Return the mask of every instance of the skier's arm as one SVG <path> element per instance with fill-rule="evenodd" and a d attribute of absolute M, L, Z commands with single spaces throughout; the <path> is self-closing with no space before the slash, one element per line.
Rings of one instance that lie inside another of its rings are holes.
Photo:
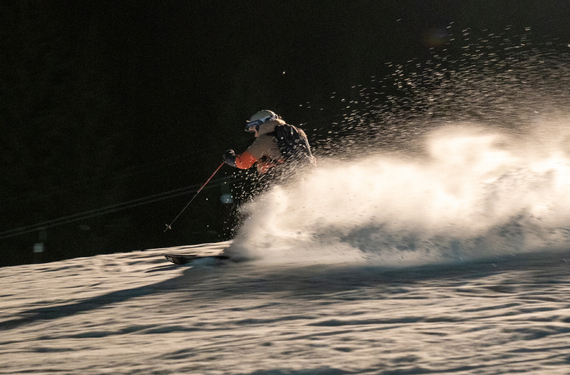
<path fill-rule="evenodd" d="M 246 150 L 241 154 L 237 156 L 233 150 L 227 150 L 223 156 L 224 160 L 228 165 L 242 169 L 249 169 L 254 165 L 257 160 L 250 152 Z"/>

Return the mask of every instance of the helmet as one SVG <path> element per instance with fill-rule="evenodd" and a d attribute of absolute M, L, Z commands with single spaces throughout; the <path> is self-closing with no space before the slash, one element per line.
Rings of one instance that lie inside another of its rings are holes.
<path fill-rule="evenodd" d="M 268 110 L 263 110 L 254 114 L 247 123 L 246 126 L 246 131 L 253 131 L 254 127 L 258 128 L 260 125 L 268 121 L 274 120 L 280 118 L 277 114 L 272 111 Z"/>

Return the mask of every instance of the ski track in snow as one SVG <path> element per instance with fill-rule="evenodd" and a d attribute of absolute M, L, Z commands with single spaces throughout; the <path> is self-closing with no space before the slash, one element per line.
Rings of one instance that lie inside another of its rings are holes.
<path fill-rule="evenodd" d="M 516 373 L 537 374 L 570 374 L 570 301 L 569 253 L 560 252 L 527 254 L 461 264 L 390 269 L 358 263 L 316 264 L 268 264 L 254 261 L 216 266 L 204 263 L 193 266 L 173 266 L 161 255 L 167 251 L 215 251 L 230 245 L 226 242 L 185 248 L 151 250 L 81 258 L 46 264 L 0 268 L 0 374 L 43 373 L 88 374 L 490 374 Z"/>

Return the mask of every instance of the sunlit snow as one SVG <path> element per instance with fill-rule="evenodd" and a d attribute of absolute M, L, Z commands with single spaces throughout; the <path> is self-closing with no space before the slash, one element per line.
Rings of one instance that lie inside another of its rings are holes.
<path fill-rule="evenodd" d="M 567 296 L 570 291 L 569 254 L 532 254 L 452 266 L 435 266 L 389 270 L 374 266 L 343 264 L 269 265 L 252 262 L 218 265 L 178 266 L 169 264 L 161 255 L 166 251 L 180 251 L 185 249 L 161 249 L 126 254 L 104 255 L 39 265 L 0 268 L 2 310 L 0 314 L 0 373 L 137 374 L 280 374 L 431 373 L 494 374 L 498 373 L 567 374 L 570 363 L 570 307 Z M 204 244 L 192 250 L 212 250 L 229 244 Z"/>

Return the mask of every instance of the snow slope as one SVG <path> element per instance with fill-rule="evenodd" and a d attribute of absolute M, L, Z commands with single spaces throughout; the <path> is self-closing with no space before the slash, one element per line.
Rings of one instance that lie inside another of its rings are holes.
<path fill-rule="evenodd" d="M 358 263 L 317 264 L 245 262 L 221 265 L 174 266 L 161 256 L 166 251 L 183 251 L 189 249 L 158 249 L 124 254 L 102 255 L 47 264 L 0 268 L 1 291 L 0 330 L 0 374 L 44 373 L 85 374 L 421 374 L 429 373 L 486 374 L 513 373 L 540 374 L 568 374 L 570 370 L 570 285 L 569 252 L 536 253 L 456 265 L 412 267 L 392 269 Z M 222 243 L 198 246 L 192 250 L 215 250 L 230 245 Z"/>

